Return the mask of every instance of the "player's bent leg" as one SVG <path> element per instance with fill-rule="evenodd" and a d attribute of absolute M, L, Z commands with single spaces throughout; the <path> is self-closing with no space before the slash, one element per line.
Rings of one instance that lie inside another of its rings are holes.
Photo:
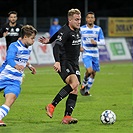
<path fill-rule="evenodd" d="M 78 88 L 79 84 L 80 84 L 76 75 L 74 74 L 69 75 L 66 79 L 66 83 L 70 85 L 73 90 L 76 90 Z"/>
<path fill-rule="evenodd" d="M 81 85 L 81 89 L 83 89 L 88 85 L 88 81 L 90 76 L 92 73 L 93 72 L 92 67 L 90 67 L 86 69 L 86 73 L 85 74 Z"/>
<path fill-rule="evenodd" d="M 53 116 L 54 110 L 55 108 L 52 104 L 49 104 L 45 107 L 46 113 L 51 119 Z"/>
<path fill-rule="evenodd" d="M 15 94 L 11 93 L 5 95 L 6 100 L 4 104 L 10 108 L 15 101 L 17 97 L 16 96 Z"/>

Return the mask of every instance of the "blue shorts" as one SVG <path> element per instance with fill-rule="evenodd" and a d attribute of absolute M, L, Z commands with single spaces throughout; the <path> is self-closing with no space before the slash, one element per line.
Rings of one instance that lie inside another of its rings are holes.
<path fill-rule="evenodd" d="M 3 90 L 4 90 L 4 96 L 9 93 L 12 93 L 16 95 L 16 97 L 18 97 L 21 91 L 21 88 L 20 87 L 13 84 L 14 85 L 10 84 L 4 84 L 0 83 L 0 91 Z"/>
<path fill-rule="evenodd" d="M 100 71 L 100 70 L 99 58 L 98 57 L 86 56 L 83 58 L 83 62 L 86 69 L 91 68 L 95 71 Z"/>

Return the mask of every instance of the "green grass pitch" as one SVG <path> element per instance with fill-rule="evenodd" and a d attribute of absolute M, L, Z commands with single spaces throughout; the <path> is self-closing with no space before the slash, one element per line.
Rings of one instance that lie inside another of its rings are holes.
<path fill-rule="evenodd" d="M 37 75 L 32 75 L 26 68 L 25 75 L 26 75 L 24 81 L 22 85 L 22 89 L 21 93 L 16 101 L 12 107 L 9 113 L 3 120 L 7 125 L 6 127 L 0 127 L 0 133 L 128 133 L 132 132 L 132 122 L 133 118 L 132 113 L 133 95 L 132 97 L 133 73 L 133 66 L 131 62 L 127 62 L 119 63 L 113 62 L 115 63 L 101 63 L 101 70 L 97 74 L 91 91 L 92 97 L 81 96 L 79 92 L 77 103 L 72 116 L 79 120 L 77 124 L 69 125 L 64 125 L 60 123 L 63 117 L 66 98 L 61 101 L 57 106 L 55 110 L 54 115 L 52 119 L 46 116 L 45 109 L 45 105 L 51 102 L 54 97 L 64 84 L 57 73 L 53 71 L 53 66 L 37 67 Z M 100 121 L 100 116 L 102 112 L 107 109 L 109 109 L 115 112 L 117 118 L 116 122 L 112 125 L 103 125 Z M 0 105 L 3 104 L 4 100 L 3 96 L 3 92 L 0 92 Z M 80 65 L 81 73 L 81 78 L 83 78 L 84 72 L 85 70 L 82 64 Z"/>

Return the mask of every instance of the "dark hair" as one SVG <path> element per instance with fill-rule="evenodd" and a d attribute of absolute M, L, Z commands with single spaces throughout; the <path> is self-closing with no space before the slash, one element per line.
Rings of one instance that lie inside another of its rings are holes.
<path fill-rule="evenodd" d="M 90 11 L 86 14 L 86 18 L 88 14 L 91 14 L 95 16 L 95 13 L 91 11 Z"/>
<path fill-rule="evenodd" d="M 8 13 L 8 17 L 12 14 L 16 14 L 17 17 L 17 12 L 15 11 L 11 11 Z"/>

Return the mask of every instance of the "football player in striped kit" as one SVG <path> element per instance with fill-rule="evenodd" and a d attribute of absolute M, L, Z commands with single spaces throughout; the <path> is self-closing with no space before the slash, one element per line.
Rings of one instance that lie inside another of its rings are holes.
<path fill-rule="evenodd" d="M 31 46 L 33 45 L 37 31 L 33 26 L 29 25 L 26 25 L 22 27 L 21 33 L 21 37 L 22 39 L 15 42 L 11 43 L 8 49 L 6 59 L 2 66 L 0 68 L 0 91 L 3 90 L 4 90 L 4 94 L 5 100 L 4 104 L 1 106 L 0 107 L 0 126 L 6 126 L 6 125 L 2 120 L 8 113 L 12 105 L 18 97 L 21 91 L 22 76 L 24 71 L 24 68 L 27 67 L 31 70 L 32 74 L 34 74 L 36 73 L 36 69 L 28 62 L 29 58 L 32 48 Z"/>
<path fill-rule="evenodd" d="M 82 42 L 81 49 L 83 62 L 86 69 L 86 70 L 81 87 L 80 91 L 82 95 L 87 96 L 85 95 L 91 96 L 90 93 L 90 88 L 91 88 L 94 81 L 95 76 L 97 71 L 100 71 L 99 56 L 98 46 L 101 45 L 105 45 L 105 41 L 103 32 L 101 27 L 94 24 L 95 20 L 95 14 L 92 12 L 88 12 L 86 16 L 86 24 L 80 27 L 81 34 L 81 38 Z"/>

